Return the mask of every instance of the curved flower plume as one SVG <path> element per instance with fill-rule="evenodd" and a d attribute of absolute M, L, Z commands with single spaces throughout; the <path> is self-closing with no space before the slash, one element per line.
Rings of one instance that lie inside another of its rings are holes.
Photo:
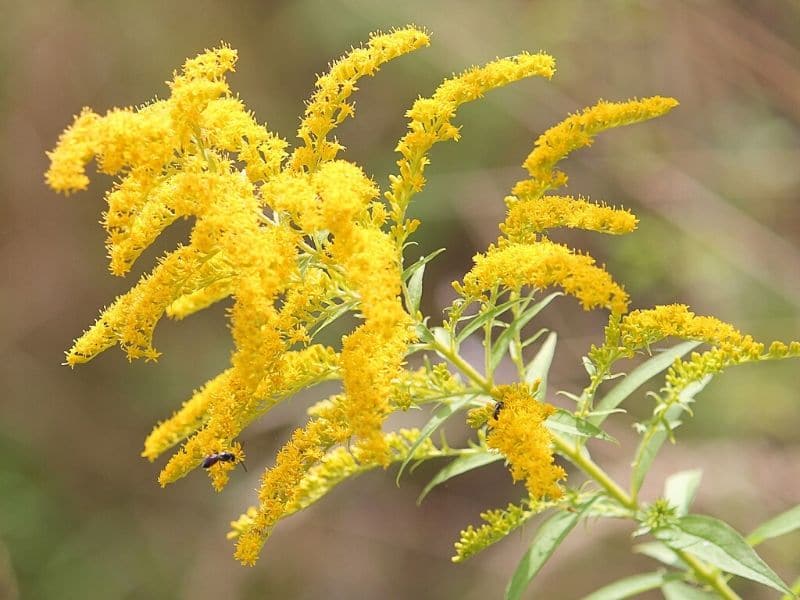
<path fill-rule="evenodd" d="M 548 240 L 545 234 L 549 229 L 563 227 L 576 228 L 612 234 L 629 233 L 636 228 L 637 218 L 629 211 L 568 196 L 541 196 L 545 191 L 566 185 L 567 176 L 554 167 L 574 150 L 591 145 L 594 136 L 607 129 L 635 123 L 662 115 L 678 104 L 671 98 L 653 97 L 618 103 L 602 102 L 564 120 L 541 135 L 523 164 L 532 178 L 518 182 L 505 200 L 508 208 L 507 220 L 499 226 L 503 235 L 486 253 L 475 256 L 475 266 L 465 277 L 462 284 L 455 282 L 454 287 L 465 299 L 481 298 L 483 293 L 500 285 L 500 290 L 519 292 L 521 287 L 530 286 L 536 289 L 557 285 L 578 299 L 586 310 L 602 306 L 615 314 L 627 312 L 628 296 L 603 268 L 595 265 L 594 259 Z"/>
<path fill-rule="evenodd" d="M 397 161 L 400 173 L 390 176 L 390 189 L 385 195 L 391 207 L 391 218 L 398 228 L 396 233 L 400 247 L 408 235 L 416 229 L 415 221 L 404 222 L 405 212 L 414 194 L 422 190 L 425 184 L 424 171 L 429 162 L 427 154 L 436 142 L 459 139 L 459 129 L 450 122 L 460 105 L 481 98 L 485 92 L 508 84 L 526 77 L 538 76 L 550 79 L 555 72 L 555 61 L 551 56 L 542 53 L 536 54 L 522 53 L 512 57 L 495 60 L 481 67 L 473 67 L 454 77 L 443 82 L 430 98 L 419 98 L 405 114 L 410 120 L 408 126 L 409 130 L 399 142 L 396 149 L 403 157 Z"/>
<path fill-rule="evenodd" d="M 308 103 L 297 134 L 304 144 L 293 152 L 290 168 L 297 170 L 303 168 L 313 171 L 318 165 L 335 159 L 337 154 L 343 148 L 335 141 L 328 141 L 327 136 L 335 127 L 354 114 L 354 106 L 346 101 L 357 88 L 356 84 L 361 77 L 374 75 L 381 65 L 404 54 L 429 45 L 429 36 L 423 31 L 410 26 L 384 34 L 374 33 L 364 47 L 356 48 L 340 59 L 331 64 L 328 73 L 318 78 L 316 84 L 317 89 Z"/>

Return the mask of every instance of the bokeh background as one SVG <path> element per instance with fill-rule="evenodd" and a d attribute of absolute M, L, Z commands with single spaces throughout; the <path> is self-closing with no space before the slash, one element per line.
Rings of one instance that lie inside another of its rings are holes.
<path fill-rule="evenodd" d="M 164 322 L 155 340 L 164 357 L 157 364 L 129 363 L 117 349 L 74 371 L 62 366 L 63 350 L 113 297 L 189 230 L 178 223 L 126 281 L 108 275 L 99 220 L 108 179 L 101 176 L 87 191 L 65 199 L 44 188 L 45 152 L 84 104 L 100 112 L 167 94 L 164 82 L 185 59 L 223 39 L 241 52 L 232 86 L 262 121 L 291 140 L 317 72 L 371 31 L 413 22 L 433 32 L 433 46 L 393 62 L 360 86 L 356 117 L 337 131 L 348 153 L 383 185 L 394 164 L 393 147 L 405 129 L 404 109 L 454 71 L 523 50 L 551 52 L 559 64 L 555 79 L 518 82 L 460 110 L 463 141 L 434 148 L 428 189 L 415 200 L 414 214 L 422 220 L 419 251 L 449 248 L 428 270 L 424 307 L 435 323 L 452 296 L 449 283 L 470 267 L 470 257 L 496 237 L 506 191 L 525 174 L 519 166 L 540 131 L 594 100 L 663 94 L 677 97 L 682 105 L 665 118 L 602 135 L 593 147 L 567 160 L 571 192 L 631 207 L 642 219 L 637 233 L 621 238 L 565 232 L 557 238 L 591 252 L 625 283 L 637 308 L 678 301 L 729 321 L 762 340 L 800 338 L 800 4 L 794 0 L 602 1 L 245 1 L 6 0 L 0 3 L 0 274 L 0 394 L 0 598 L 59 599 L 354 598 L 497 599 L 536 528 L 529 527 L 463 565 L 451 565 L 452 542 L 481 511 L 521 497 L 500 463 L 439 488 L 418 508 L 413 500 L 436 467 L 421 468 L 395 488 L 393 473 L 373 473 L 343 486 L 314 507 L 281 523 L 255 568 L 240 568 L 225 537 L 229 521 L 254 500 L 259 474 L 317 396 L 305 396 L 276 410 L 244 435 L 250 471 L 238 471 L 223 494 L 215 494 L 199 472 L 162 491 L 155 482 L 159 467 L 139 458 L 144 436 L 198 386 L 225 367 L 231 347 L 222 305 L 180 324 Z M 709 385 L 680 434 L 680 445 L 664 450 L 645 493 L 654 498 L 666 474 L 690 467 L 705 471 L 695 510 L 725 518 L 743 532 L 800 501 L 800 379 L 796 362 L 738 368 Z M 529 598 L 578 598 L 614 578 L 656 567 L 649 559 L 630 553 L 629 524 L 592 522 L 575 530 L 529 591 Z M 604 314 L 584 314 L 567 298 L 553 305 L 542 322 L 561 334 L 550 388 L 576 392 L 584 385 L 579 357 L 600 337 Z M 641 392 L 614 425 L 620 445 L 596 446 L 594 454 L 612 473 L 624 479 L 635 438 L 630 424 L 647 415 L 652 403 Z M 800 539 L 796 534 L 765 544 L 760 551 L 787 581 L 800 574 Z M 773 598 L 767 590 L 743 585 L 746 598 Z"/>

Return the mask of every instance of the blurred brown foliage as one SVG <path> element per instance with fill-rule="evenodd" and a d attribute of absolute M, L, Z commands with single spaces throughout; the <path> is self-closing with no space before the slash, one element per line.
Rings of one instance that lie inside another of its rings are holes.
<path fill-rule="evenodd" d="M 449 284 L 469 267 L 471 255 L 494 239 L 503 213 L 502 197 L 523 172 L 519 165 L 541 130 L 600 97 L 611 100 L 658 94 L 676 96 L 682 105 L 666 118 L 601 136 L 595 146 L 569 159 L 570 191 L 630 207 L 641 217 L 640 231 L 619 240 L 566 232 L 561 238 L 596 255 L 630 290 L 636 307 L 679 301 L 733 323 L 761 339 L 800 339 L 800 5 L 795 0 L 656 0 L 423 2 L 202 0 L 163 2 L 38 0 L 5 3 L 0 28 L 0 143 L 5 161 L 0 176 L 2 304 L 0 438 L 0 598 L 62 599 L 157 598 L 497 598 L 533 531 L 514 536 L 464 565 L 452 566 L 449 559 L 458 531 L 484 510 L 520 496 L 499 464 L 439 489 L 418 509 L 413 500 L 433 470 L 422 468 L 395 489 L 392 475 L 377 472 L 346 485 L 311 509 L 282 523 L 255 569 L 244 569 L 232 560 L 226 525 L 253 500 L 258 475 L 303 415 L 311 396 L 281 407 L 246 437 L 249 470 L 218 496 L 199 473 L 163 491 L 154 482 L 159 467 L 138 458 L 143 438 L 151 427 L 226 363 L 230 345 L 220 308 L 159 328 L 156 343 L 165 354 L 157 365 L 129 364 L 116 349 L 72 372 L 62 365 L 62 352 L 104 305 L 130 285 L 107 274 L 99 217 L 108 180 L 100 176 L 88 191 L 64 200 L 42 184 L 46 151 L 82 105 L 103 111 L 113 106 L 137 104 L 167 92 L 164 82 L 185 58 L 224 39 L 241 52 L 233 86 L 262 121 L 291 140 L 316 72 L 371 31 L 413 22 L 432 31 L 433 46 L 388 65 L 357 94 L 357 117 L 338 132 L 349 153 L 383 184 L 395 161 L 392 149 L 405 128 L 404 109 L 455 70 L 522 50 L 544 50 L 556 57 L 559 71 L 552 82 L 528 81 L 500 90 L 460 112 L 463 141 L 435 148 L 429 186 L 413 207 L 422 222 L 419 252 L 449 248 L 429 270 L 424 308 L 435 319 L 450 298 Z M 788 362 L 733 371 L 705 390 L 693 420 L 678 433 L 682 443 L 667 450 L 651 476 L 651 497 L 664 474 L 696 466 L 706 471 L 696 509 L 721 516 L 743 531 L 800 501 L 798 368 Z M 574 532 L 530 590 L 531 597 L 575 598 L 614 578 L 656 566 L 629 551 L 628 528 L 592 523 Z M 604 314 L 583 314 L 565 299 L 547 317 L 560 336 L 552 388 L 574 391 L 582 387 L 580 357 L 601 334 Z M 595 456 L 624 478 L 634 437 L 629 425 L 651 408 L 643 394 L 618 427 L 621 447 L 598 447 Z M 800 544 L 796 536 L 764 545 L 763 554 L 786 579 L 797 576 Z M 140 272 L 188 231 L 179 225 L 140 261 Z M 746 598 L 772 598 L 759 588 L 741 587 Z"/>

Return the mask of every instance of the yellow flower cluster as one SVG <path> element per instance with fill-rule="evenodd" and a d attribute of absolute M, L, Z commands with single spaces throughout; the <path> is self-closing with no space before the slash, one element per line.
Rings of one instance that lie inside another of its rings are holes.
<path fill-rule="evenodd" d="M 235 69 L 236 51 L 224 45 L 186 61 L 169 83 L 170 97 L 136 108 L 112 109 L 103 116 L 85 108 L 59 139 L 45 177 L 51 188 L 67 194 L 88 187 L 86 165 L 94 158 L 101 172 L 119 177 L 106 196 L 108 207 L 103 217 L 112 274 L 126 275 L 143 252 L 177 219 L 194 220 L 188 243 L 162 255 L 153 269 L 110 305 L 66 353 L 69 366 L 85 362 L 116 344 L 132 359 L 155 360 L 159 354 L 152 344 L 154 328 L 164 315 L 178 320 L 230 297 L 229 321 L 234 348 L 228 368 L 209 381 L 147 437 L 142 455 L 150 460 L 181 444 L 158 476 L 162 487 L 204 465 L 215 489 L 221 490 L 244 453 L 238 437 L 249 424 L 301 390 L 327 380 L 341 381 L 341 392 L 311 407 L 306 425 L 296 429 L 262 476 L 257 505 L 232 524 L 238 560 L 252 565 L 278 521 L 310 505 L 345 478 L 399 461 L 458 455 L 448 447 L 438 449 L 417 431 L 383 432 L 384 422 L 393 411 L 464 395 L 466 386 L 441 363 L 411 373 L 403 364 L 424 323 L 405 309 L 403 249 L 418 223 L 405 218 L 410 199 L 424 187 L 429 151 L 436 142 L 459 139 L 459 128 L 452 122 L 459 106 L 525 76 L 553 77 L 555 60 L 545 54 L 521 54 L 474 67 L 444 81 L 429 98 L 419 98 L 408 111 L 408 131 L 397 144 L 398 169 L 384 194 L 359 166 L 337 158 L 343 147 L 330 133 L 355 111 L 350 99 L 361 77 L 373 75 L 383 63 L 429 44 L 427 33 L 411 27 L 378 34 L 333 63 L 318 80 L 297 133 L 301 143 L 289 155 L 287 143 L 258 122 L 229 88 L 225 75 Z M 604 130 L 662 115 L 678 103 L 671 99 L 657 97 L 618 103 L 600 102 L 543 133 L 524 163 L 531 177 L 516 184 L 506 199 L 508 211 L 499 240 L 480 255 L 456 289 L 464 300 L 486 302 L 488 292 L 518 294 L 523 287 L 560 286 L 587 310 L 600 307 L 612 312 L 606 343 L 590 355 L 599 361 L 631 354 L 668 335 L 708 341 L 715 349 L 672 367 L 667 384 L 676 390 L 692 378 L 731 363 L 763 355 L 763 347 L 718 320 L 696 316 L 680 305 L 626 314 L 629 296 L 593 258 L 546 238 L 549 229 L 567 227 L 620 235 L 636 229 L 636 218 L 628 211 L 570 196 L 543 196 L 568 181 L 555 165 Z M 535 399 L 536 384 L 494 387 L 490 376 L 485 387 L 500 403 L 473 410 L 468 418 L 476 428 L 488 424 L 489 434 L 478 441 L 506 457 L 514 481 L 524 481 L 530 499 L 540 506 L 561 496 L 565 471 L 554 463 L 551 435 L 543 423 L 556 409 Z M 458 561 L 522 523 L 536 510 L 513 507 L 483 514 L 487 526 L 463 531 Z M 319 330 L 348 312 L 360 319 L 335 350 L 316 341 Z M 800 353 L 800 346 L 771 346 L 771 356 Z M 481 375 L 448 357 L 473 384 Z"/>
<path fill-rule="evenodd" d="M 588 355 L 595 364 L 605 364 L 609 357 L 632 357 L 640 350 L 647 349 L 653 344 L 670 337 L 706 342 L 711 345 L 725 348 L 734 347 L 743 349 L 752 347 L 754 343 L 751 337 L 743 335 L 731 325 L 713 317 L 695 315 L 685 304 L 658 305 L 651 309 L 636 310 L 624 316 L 612 315 L 605 330 L 605 340 L 603 345 L 599 347 L 593 346 Z"/>
<path fill-rule="evenodd" d="M 427 154 L 436 142 L 459 139 L 459 129 L 450 122 L 460 105 L 480 98 L 487 91 L 530 76 L 551 78 L 555 71 L 555 60 L 549 55 L 523 53 L 513 57 L 495 60 L 482 67 L 474 67 L 453 78 L 444 81 L 430 98 L 419 98 L 405 115 L 410 119 L 407 133 L 399 142 L 396 149 L 402 156 L 398 162 L 399 174 L 390 176 L 391 188 L 385 195 L 390 204 L 393 220 L 400 228 L 397 233 L 399 246 L 416 226 L 414 221 L 404 223 L 405 211 L 413 195 L 425 186 L 424 170 L 429 161 Z"/>
<path fill-rule="evenodd" d="M 508 202 L 509 210 L 506 220 L 499 228 L 510 242 L 531 244 L 537 241 L 537 236 L 550 229 L 563 227 L 574 228 L 611 234 L 623 234 L 632 232 L 636 228 L 637 218 L 627 210 L 614 208 L 601 204 L 590 203 L 584 199 L 565 196 L 545 196 L 537 199 L 529 198 Z"/>
<path fill-rule="evenodd" d="M 593 257 L 573 252 L 566 246 L 545 240 L 533 244 L 513 243 L 490 247 L 488 251 L 475 257 L 475 265 L 465 277 L 463 284 L 453 283 L 456 290 L 465 297 L 479 297 L 485 291 L 499 285 L 504 288 L 517 291 L 524 286 L 543 288 L 553 285 L 560 285 L 565 292 L 576 297 L 587 310 L 597 307 L 607 308 L 618 314 L 627 311 L 628 296 L 603 268 L 596 266 Z"/>
<path fill-rule="evenodd" d="M 520 198 L 539 198 L 546 191 L 564 186 L 567 182 L 567 176 L 561 171 L 555 169 L 556 164 L 565 158 L 573 151 L 591 145 L 596 135 L 609 129 L 636 123 L 661 116 L 679 104 L 675 99 L 657 96 L 640 100 L 635 99 L 620 103 L 601 101 L 577 114 L 572 115 L 546 131 L 537 139 L 534 149 L 525 160 L 523 165 L 532 177 L 528 180 L 517 182 L 512 191 L 513 195 Z"/>
<path fill-rule="evenodd" d="M 185 442 L 160 473 L 162 486 L 188 474 L 211 455 L 229 451 L 237 460 L 221 461 L 208 470 L 215 489 L 224 487 L 229 469 L 244 456 L 235 439 L 251 421 L 300 389 L 329 378 L 341 378 L 344 389 L 334 417 L 316 418 L 293 435 L 264 479 L 259 512 L 261 521 L 274 520 L 287 505 L 274 502 L 289 491 L 331 446 L 354 439 L 360 461 L 386 465 L 391 454 L 380 428 L 390 410 L 386 393 L 399 373 L 411 337 L 410 320 L 401 303 L 401 256 L 391 235 L 383 231 L 387 216 L 376 186 L 355 164 L 334 160 L 341 146 L 326 137 L 353 109 L 346 101 L 360 77 L 374 74 L 382 63 L 428 44 L 426 33 L 412 27 L 372 36 L 365 47 L 354 49 L 320 78 L 298 133 L 303 143 L 287 161 L 286 143 L 258 123 L 229 88 L 224 75 L 234 69 L 237 53 L 227 46 L 205 51 L 173 75 L 170 97 L 139 108 L 115 109 L 102 116 L 84 108 L 50 154 L 46 182 L 55 190 L 67 193 L 88 187 L 85 165 L 95 157 L 100 171 L 121 177 L 107 195 L 108 209 L 103 217 L 112 273 L 124 276 L 141 254 L 175 219 L 195 217 L 189 244 L 164 255 L 152 272 L 108 307 L 66 354 L 72 367 L 119 343 L 130 359 L 159 357 L 152 345 L 153 329 L 164 314 L 181 319 L 231 295 L 234 301 L 229 317 L 235 346 L 230 368 L 211 380 L 167 420 L 157 425 L 146 441 L 143 455 L 151 460 L 178 443 Z M 314 330 L 345 310 L 358 310 L 365 323 L 344 339 L 342 353 L 312 342 Z M 260 547 L 267 527 L 262 523 L 251 536 Z"/>
<path fill-rule="evenodd" d="M 524 480 L 530 498 L 535 500 L 547 498 L 556 499 L 563 495 L 558 481 L 567 477 L 563 468 L 555 464 L 551 449 L 552 437 L 543 422 L 556 411 L 552 405 L 537 401 L 531 394 L 529 387 L 524 384 L 511 385 L 498 386 L 498 396 L 501 400 L 500 409 L 489 421 L 491 429 L 487 439 L 488 446 L 497 450 L 507 458 L 514 481 Z"/>
<path fill-rule="evenodd" d="M 510 533 L 526 523 L 529 519 L 537 514 L 547 504 L 537 505 L 533 508 L 526 508 L 510 503 L 505 509 L 497 509 L 484 511 L 479 515 L 485 523 L 477 528 L 471 525 L 460 533 L 459 540 L 455 543 L 456 555 L 451 558 L 454 563 L 463 562 L 492 544 L 503 539 Z"/>
<path fill-rule="evenodd" d="M 517 183 L 505 200 L 508 210 L 506 221 L 499 226 L 503 235 L 486 253 L 475 256 L 475 267 L 465 276 L 463 284 L 454 283 L 457 292 L 469 300 L 482 298 L 484 292 L 499 287 L 501 291 L 518 292 L 523 285 L 537 288 L 558 285 L 568 294 L 575 296 L 586 310 L 602 306 L 619 315 L 627 311 L 628 296 L 603 268 L 597 266 L 591 257 L 579 254 L 564 246 L 549 241 L 545 235 L 550 228 L 570 227 L 612 234 L 629 233 L 635 229 L 637 220 L 629 211 L 568 196 L 541 196 L 548 190 L 566 185 L 567 176 L 554 167 L 574 150 L 590 145 L 597 134 L 607 129 L 635 123 L 662 115 L 678 104 L 671 98 L 655 97 L 618 103 L 602 102 L 566 119 L 541 135 L 523 165 L 532 177 Z"/>

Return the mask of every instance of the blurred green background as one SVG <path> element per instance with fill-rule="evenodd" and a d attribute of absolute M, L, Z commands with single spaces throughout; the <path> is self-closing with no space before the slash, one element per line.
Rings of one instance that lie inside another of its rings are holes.
<path fill-rule="evenodd" d="M 625 283 L 636 308 L 679 301 L 729 321 L 762 340 L 800 338 L 800 9 L 796 0 L 726 1 L 528 1 L 428 2 L 184 0 L 158 2 L 37 0 L 3 3 L 0 25 L 1 270 L 0 535 L 0 598 L 60 599 L 173 598 L 415 598 L 497 599 L 535 529 L 529 528 L 462 565 L 451 565 L 452 542 L 481 511 L 521 497 L 500 463 L 439 488 L 418 509 L 413 500 L 436 467 L 420 468 L 396 489 L 392 473 L 374 473 L 342 486 L 322 502 L 280 524 L 255 568 L 241 568 L 232 558 L 232 546 L 224 537 L 229 521 L 254 500 L 259 475 L 320 391 L 281 407 L 245 433 L 249 472 L 237 471 L 225 493 L 215 494 L 199 472 L 162 491 L 155 482 L 159 467 L 139 458 L 144 436 L 198 386 L 225 367 L 231 347 L 221 306 L 157 330 L 156 345 L 165 354 L 158 364 L 129 363 L 116 348 L 74 371 L 60 365 L 69 343 L 165 249 L 186 236 L 187 227 L 177 224 L 126 281 L 107 274 L 99 219 L 108 178 L 99 177 L 88 191 L 65 199 L 44 188 L 45 152 L 84 104 L 99 112 L 168 94 L 164 82 L 186 58 L 224 39 L 241 53 L 231 86 L 269 127 L 292 140 L 304 102 L 327 63 L 374 30 L 413 23 L 430 29 L 433 46 L 388 64 L 356 94 L 357 115 L 337 132 L 348 151 L 383 186 L 393 167 L 393 147 L 405 129 L 404 109 L 454 71 L 526 49 L 554 54 L 559 70 L 552 82 L 530 80 L 502 89 L 459 111 L 463 141 L 434 148 L 428 188 L 412 208 L 421 220 L 420 251 L 449 248 L 428 270 L 424 307 L 434 321 L 453 296 L 448 284 L 469 269 L 471 256 L 496 238 L 503 196 L 524 173 L 519 166 L 538 134 L 563 116 L 597 100 L 659 94 L 676 96 L 682 105 L 663 119 L 608 133 L 567 161 L 570 191 L 632 208 L 641 218 L 639 231 L 623 238 L 560 232 L 558 239 L 591 252 Z M 800 411 L 797 362 L 736 369 L 707 388 L 691 419 L 656 464 L 645 496 L 654 498 L 666 473 L 700 467 L 705 473 L 696 506 L 745 530 L 800 501 Z M 628 523 L 593 522 L 576 530 L 529 590 L 531 598 L 578 598 L 603 583 L 656 565 L 630 552 Z M 543 322 L 561 334 L 551 388 L 576 392 L 584 384 L 579 358 L 601 335 L 604 314 L 584 314 L 567 298 L 552 307 Z M 635 439 L 630 425 L 652 408 L 641 393 L 613 430 L 621 444 L 595 447 L 596 459 L 624 479 Z M 800 574 L 800 538 L 795 535 L 766 544 L 761 552 L 786 580 Z M 764 588 L 742 586 L 746 598 L 773 598 Z"/>

